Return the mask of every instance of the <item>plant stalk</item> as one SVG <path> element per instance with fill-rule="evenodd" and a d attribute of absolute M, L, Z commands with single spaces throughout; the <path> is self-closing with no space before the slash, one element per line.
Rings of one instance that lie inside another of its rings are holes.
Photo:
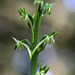
<path fill-rule="evenodd" d="M 34 38 L 33 49 L 37 46 L 39 39 L 39 34 L 40 30 L 41 20 L 42 17 L 38 11 L 37 10 L 37 14 L 35 24 L 34 34 Z M 37 66 L 38 56 L 38 52 L 37 49 L 33 56 L 31 60 L 31 70 L 30 75 L 35 75 L 35 74 L 37 70 Z"/>

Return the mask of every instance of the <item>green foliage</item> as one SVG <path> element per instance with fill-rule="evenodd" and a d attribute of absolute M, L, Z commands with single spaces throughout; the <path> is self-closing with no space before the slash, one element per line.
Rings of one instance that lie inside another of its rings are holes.
<path fill-rule="evenodd" d="M 54 3 L 55 4 L 50 3 L 52 4 L 44 3 L 44 0 L 35 0 L 33 4 L 34 6 L 37 5 L 37 8 L 34 14 L 33 15 L 32 17 L 29 13 L 26 13 L 25 8 L 21 9 L 22 8 L 18 9 L 18 11 L 20 15 L 19 20 L 21 20 L 24 24 L 25 22 L 26 21 L 28 25 L 31 30 L 32 34 L 32 45 L 31 43 L 28 39 L 24 39 L 20 41 L 21 40 L 17 40 L 17 39 L 13 37 L 13 38 L 16 43 L 15 47 L 14 48 L 15 51 L 18 47 L 20 50 L 24 50 L 23 49 L 25 46 L 29 54 L 31 62 L 32 67 L 31 68 L 31 75 L 44 75 L 48 72 L 49 68 L 48 66 L 48 69 L 46 64 L 43 68 L 41 63 L 39 71 L 35 74 L 37 67 L 37 65 L 36 67 L 37 63 L 36 62 L 37 62 L 38 54 L 45 49 L 46 45 L 48 45 L 55 42 L 54 38 L 56 37 L 57 33 L 57 32 L 52 30 L 50 34 L 48 35 L 44 35 L 41 39 L 39 43 L 38 44 L 39 39 L 39 35 L 41 22 L 42 18 L 45 14 L 49 14 L 50 16 L 51 12 L 51 8 L 56 4 Z M 34 63 L 35 63 L 36 63 L 35 65 Z M 34 57 L 35 56 L 37 57 Z"/>
<path fill-rule="evenodd" d="M 42 67 L 42 64 L 40 64 L 40 66 L 39 71 L 35 74 L 38 75 L 45 75 L 48 71 L 50 68 L 48 67 L 47 69 L 47 65 L 46 65 Z"/>
<path fill-rule="evenodd" d="M 23 44 L 22 46 L 21 41 L 18 40 L 13 37 L 13 38 L 16 43 L 15 47 L 14 48 L 15 51 L 18 47 L 21 51 L 23 48 Z"/>
<path fill-rule="evenodd" d="M 30 57 L 30 61 L 32 57 L 31 52 L 32 45 L 31 44 L 29 41 L 30 40 L 25 39 L 21 41 L 16 39 L 16 38 L 13 37 L 13 38 L 16 43 L 16 44 L 14 48 L 15 51 L 18 47 L 21 51 L 24 47 L 23 47 L 24 45 L 27 49 Z"/>
<path fill-rule="evenodd" d="M 42 43 L 39 47 L 40 50 L 39 50 L 41 53 L 42 49 L 43 51 L 47 43 Z M 44 35 L 41 39 L 40 41 L 44 40 L 47 36 L 48 35 Z"/>
<path fill-rule="evenodd" d="M 54 39 L 58 33 L 55 31 L 50 31 L 52 32 L 48 35 L 44 35 L 41 39 L 40 42 L 44 41 L 43 42 L 39 47 L 39 50 L 37 51 L 42 52 L 40 51 L 44 50 L 45 47 L 47 47 L 45 46 L 52 43 L 53 42 L 54 44 L 55 40 Z"/>
<path fill-rule="evenodd" d="M 27 44 L 27 45 L 30 49 L 31 50 L 32 50 L 32 46 L 29 40 L 27 39 L 22 40 L 20 41 L 24 43 L 26 44 Z"/>
<path fill-rule="evenodd" d="M 25 19 L 26 13 L 25 8 L 21 9 L 22 8 L 18 9 L 17 9 L 20 15 L 19 20 L 21 20 L 24 24 L 25 22 L 23 20 L 24 17 Z"/>
<path fill-rule="evenodd" d="M 35 0 L 33 4 L 35 6 L 36 3 L 41 4 L 41 9 L 43 6 L 44 1 L 42 0 Z"/>

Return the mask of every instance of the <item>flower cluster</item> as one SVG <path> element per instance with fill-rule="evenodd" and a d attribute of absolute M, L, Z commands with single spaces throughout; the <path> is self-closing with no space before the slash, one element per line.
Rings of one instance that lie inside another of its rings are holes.
<path fill-rule="evenodd" d="M 56 37 L 57 33 L 56 31 L 50 31 L 52 32 L 48 35 L 44 35 L 41 39 L 39 43 L 36 41 L 39 41 L 39 34 L 42 17 L 46 14 L 50 14 L 49 15 L 51 14 L 51 9 L 55 4 L 56 3 L 52 4 L 44 3 L 44 0 L 35 0 L 33 4 L 34 6 L 37 5 L 38 5 L 38 6 L 34 14 L 33 15 L 33 16 L 28 13 L 26 13 L 25 8 L 21 9 L 22 8 L 18 9 L 18 11 L 20 15 L 19 20 L 21 20 L 24 24 L 25 22 L 26 21 L 28 25 L 31 30 L 32 34 L 32 45 L 31 42 L 27 39 L 21 40 L 17 40 L 17 39 L 13 37 L 13 38 L 16 43 L 15 47 L 14 48 L 15 51 L 18 47 L 20 50 L 24 50 L 23 49 L 25 46 L 29 54 L 30 58 L 30 61 L 36 53 L 36 51 L 38 55 L 41 51 L 43 51 L 46 46 L 47 45 L 48 45 L 55 42 L 54 38 Z M 48 69 L 46 64 L 43 68 L 42 65 L 40 65 L 40 69 L 39 70 L 36 74 L 31 72 L 32 74 L 31 75 L 35 74 L 36 75 L 44 75 L 48 72 L 49 68 L 48 66 Z M 36 62 L 35 59 L 33 60 Z M 33 67 L 32 67 L 32 68 L 36 69 Z M 36 71 L 35 69 L 34 73 Z M 35 65 L 36 68 L 36 63 Z"/>

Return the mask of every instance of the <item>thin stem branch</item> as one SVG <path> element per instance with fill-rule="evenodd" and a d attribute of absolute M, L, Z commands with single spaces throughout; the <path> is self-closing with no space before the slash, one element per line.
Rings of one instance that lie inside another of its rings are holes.
<path fill-rule="evenodd" d="M 49 37 L 48 36 L 43 40 L 33 49 L 32 56 L 33 56 L 35 52 L 42 43 L 44 43 L 44 41 L 48 39 L 49 41 Z"/>
<path fill-rule="evenodd" d="M 27 45 L 25 43 L 21 42 L 21 44 L 25 46 L 27 48 L 30 58 L 31 61 L 32 57 L 31 51 Z"/>

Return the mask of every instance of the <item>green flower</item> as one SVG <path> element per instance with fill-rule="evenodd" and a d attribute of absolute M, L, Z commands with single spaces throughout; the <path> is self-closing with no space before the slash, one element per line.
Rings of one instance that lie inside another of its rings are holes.
<path fill-rule="evenodd" d="M 52 4 L 45 3 L 43 7 L 42 16 L 46 15 L 44 14 L 49 14 L 50 16 L 51 12 L 51 9 L 55 4 L 56 3 Z"/>
<path fill-rule="evenodd" d="M 35 0 L 33 4 L 35 6 L 36 3 L 41 4 L 41 9 L 43 6 L 44 1 L 42 0 Z"/>

